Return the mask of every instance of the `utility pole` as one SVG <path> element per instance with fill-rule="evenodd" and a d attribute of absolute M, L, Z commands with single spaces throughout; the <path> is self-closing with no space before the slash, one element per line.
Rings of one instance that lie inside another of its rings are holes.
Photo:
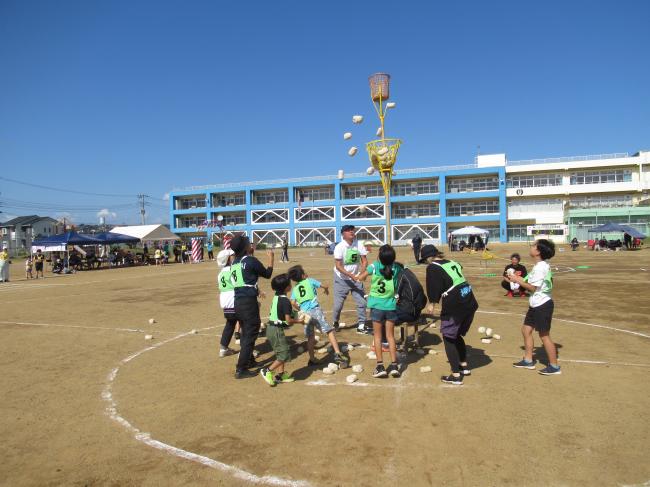
<path fill-rule="evenodd" d="M 140 203 L 141 225 L 145 225 L 145 213 L 146 215 L 145 206 L 145 199 L 149 196 L 145 194 L 138 194 L 138 198 Z"/>

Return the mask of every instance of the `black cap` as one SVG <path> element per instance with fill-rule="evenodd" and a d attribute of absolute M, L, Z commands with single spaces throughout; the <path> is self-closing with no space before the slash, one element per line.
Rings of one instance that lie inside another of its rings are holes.
<path fill-rule="evenodd" d="M 246 247 L 250 242 L 247 236 L 241 235 L 237 235 L 231 239 L 230 244 L 230 248 L 237 254 L 243 252 Z"/>
<path fill-rule="evenodd" d="M 420 257 L 421 261 L 423 261 L 430 257 L 434 257 L 440 254 L 439 250 L 433 245 L 429 244 L 423 246 L 420 251 Z"/>
<path fill-rule="evenodd" d="M 357 228 L 353 225 L 349 225 L 343 225 L 341 229 L 341 233 L 348 231 L 356 230 L 354 229 Z"/>

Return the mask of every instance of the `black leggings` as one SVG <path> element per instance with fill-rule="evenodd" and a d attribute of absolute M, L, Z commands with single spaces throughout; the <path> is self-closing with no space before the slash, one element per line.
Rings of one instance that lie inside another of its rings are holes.
<path fill-rule="evenodd" d="M 502 281 L 501 284 L 504 289 L 509 292 L 512 292 L 511 286 L 509 281 Z"/>
<path fill-rule="evenodd" d="M 240 322 L 241 329 L 240 350 L 238 361 L 236 366 L 237 370 L 247 369 L 254 360 L 253 355 L 254 346 L 260 330 L 261 321 L 258 302 L 256 297 L 235 297 L 235 312 L 237 320 Z"/>
<path fill-rule="evenodd" d="M 234 314 L 225 314 L 226 322 L 221 338 L 220 343 L 222 349 L 228 349 L 235 330 L 236 325 L 238 320 Z"/>
<path fill-rule="evenodd" d="M 466 362 L 466 346 L 463 337 L 459 335 L 458 337 L 454 339 L 443 336 L 446 354 L 453 373 L 460 373 L 460 362 Z"/>

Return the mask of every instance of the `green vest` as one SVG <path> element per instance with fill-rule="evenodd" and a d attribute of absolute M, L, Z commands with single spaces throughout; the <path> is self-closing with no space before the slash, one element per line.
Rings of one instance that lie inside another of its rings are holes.
<path fill-rule="evenodd" d="M 246 286 L 243 276 L 242 263 L 247 256 L 244 256 L 238 263 L 231 265 L 231 280 L 235 288 L 240 288 Z M 254 285 L 250 287 L 255 287 Z"/>
<path fill-rule="evenodd" d="M 225 269 L 220 272 L 218 279 L 218 286 L 220 292 L 224 292 L 231 291 L 235 289 L 235 287 L 232 281 L 232 269 Z"/>
<path fill-rule="evenodd" d="M 378 260 L 372 264 L 373 269 L 370 292 L 370 296 L 382 299 L 393 299 L 395 294 L 395 280 L 397 273 L 397 268 L 393 265 L 393 279 L 387 280 L 380 272 L 384 267 Z"/>
<path fill-rule="evenodd" d="M 312 284 L 309 279 L 305 279 L 296 284 L 296 301 L 300 304 L 305 302 L 314 300 L 316 297 L 316 293 L 314 288 Z"/>
<path fill-rule="evenodd" d="M 454 261 L 450 261 L 444 264 L 441 264 L 434 261 L 433 264 L 437 265 L 443 269 L 452 280 L 452 287 L 455 287 L 467 281 L 466 280 L 463 274 L 461 265 Z"/>
<path fill-rule="evenodd" d="M 360 253 L 357 247 L 351 247 L 346 250 L 346 253 L 344 257 L 344 265 L 351 265 L 358 264 L 360 261 Z"/>
<path fill-rule="evenodd" d="M 278 311 L 277 309 L 278 305 L 278 301 L 280 296 L 275 295 L 273 298 L 270 310 L 269 320 L 271 324 L 287 327 L 289 326 L 284 319 L 280 320 L 278 317 Z"/>

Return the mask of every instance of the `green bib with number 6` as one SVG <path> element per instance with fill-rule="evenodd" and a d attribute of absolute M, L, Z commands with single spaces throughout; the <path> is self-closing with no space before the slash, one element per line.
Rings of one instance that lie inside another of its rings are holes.
<path fill-rule="evenodd" d="M 296 286 L 296 301 L 301 304 L 308 301 L 315 300 L 316 294 L 313 286 L 309 279 L 304 280 L 299 282 Z"/>

